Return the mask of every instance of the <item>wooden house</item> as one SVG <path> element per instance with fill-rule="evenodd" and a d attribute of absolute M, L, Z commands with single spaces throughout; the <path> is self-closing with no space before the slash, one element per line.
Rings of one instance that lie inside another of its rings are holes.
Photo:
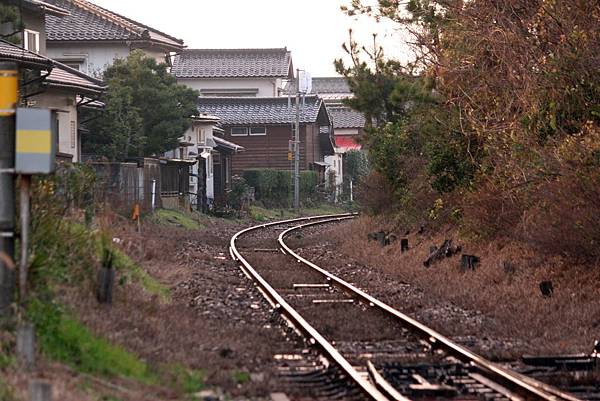
<path fill-rule="evenodd" d="M 295 99 L 284 97 L 256 98 L 214 98 L 200 97 L 198 107 L 200 112 L 218 116 L 222 130 L 222 138 L 243 147 L 245 151 L 232 159 L 232 171 L 235 175 L 245 170 L 263 168 L 290 170 L 294 167 L 290 157 L 296 117 Z M 316 170 L 324 179 L 325 165 L 323 157 L 334 154 L 332 123 L 324 103 L 318 96 L 307 96 L 300 101 L 300 170 Z"/>

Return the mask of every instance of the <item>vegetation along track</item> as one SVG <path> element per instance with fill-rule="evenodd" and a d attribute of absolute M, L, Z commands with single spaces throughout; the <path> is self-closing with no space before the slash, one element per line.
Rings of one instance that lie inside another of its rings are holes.
<path fill-rule="evenodd" d="M 230 254 L 233 259 L 240 262 L 240 268 L 252 280 L 274 310 L 281 314 L 288 324 L 325 358 L 331 369 L 338 370 L 333 376 L 338 383 L 331 386 L 333 392 L 321 394 L 320 398 L 394 400 L 423 399 L 518 400 L 579 401 L 576 397 L 492 362 L 455 343 L 448 338 L 362 291 L 357 285 L 345 281 L 297 254 L 284 240 L 291 237 L 302 238 L 301 230 L 354 218 L 356 214 L 340 214 L 286 220 L 254 226 L 238 232 L 230 240 Z M 309 381 L 314 373 L 301 370 L 295 375 Z"/>

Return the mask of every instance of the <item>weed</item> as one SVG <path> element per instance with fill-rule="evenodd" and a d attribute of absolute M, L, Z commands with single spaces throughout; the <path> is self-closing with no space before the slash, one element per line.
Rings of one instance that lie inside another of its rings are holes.
<path fill-rule="evenodd" d="M 12 390 L 9 386 L 10 385 L 6 384 L 0 377 L 0 400 L 5 401 L 11 401 L 16 400 L 16 399 Z"/>
<path fill-rule="evenodd" d="M 254 205 L 250 207 L 250 217 L 255 220 L 260 222 L 299 217 L 293 210 L 285 209 L 270 209 Z M 315 207 L 301 209 L 300 215 L 307 216 L 321 215 L 343 213 L 345 210 L 334 205 L 326 204 L 322 204 Z"/>
<path fill-rule="evenodd" d="M 38 300 L 32 300 L 28 310 L 29 316 L 36 327 L 40 345 L 43 352 L 51 358 L 65 363 L 82 372 L 102 375 L 110 377 L 117 376 L 127 377 L 148 384 L 155 382 L 156 378 L 150 373 L 146 364 L 120 347 L 111 344 L 105 339 L 95 336 L 83 325 L 57 304 L 52 302 L 42 302 Z"/>
<path fill-rule="evenodd" d="M 250 381 L 250 375 L 248 372 L 242 371 L 235 371 L 233 374 L 233 380 L 238 384 L 242 384 L 246 383 Z"/>
<path fill-rule="evenodd" d="M 138 282 L 145 291 L 153 295 L 158 295 L 163 301 L 168 302 L 170 298 L 170 294 L 169 289 L 153 278 L 140 266 L 132 260 L 123 252 L 113 247 L 111 252 L 113 256 L 113 265 L 123 276 L 120 281 L 121 285 L 128 281 Z"/>
<path fill-rule="evenodd" d="M 165 226 L 172 226 L 181 227 L 190 230 L 199 230 L 205 227 L 197 220 L 197 215 L 189 213 L 184 213 L 175 210 L 161 209 L 157 209 L 150 217 L 150 221 L 158 225 Z"/>
<path fill-rule="evenodd" d="M 161 376 L 167 385 L 170 387 L 183 392 L 186 394 L 192 394 L 202 390 L 205 386 L 204 382 L 205 378 L 205 371 L 190 369 L 181 364 L 177 363 L 165 366 L 161 371 Z"/>

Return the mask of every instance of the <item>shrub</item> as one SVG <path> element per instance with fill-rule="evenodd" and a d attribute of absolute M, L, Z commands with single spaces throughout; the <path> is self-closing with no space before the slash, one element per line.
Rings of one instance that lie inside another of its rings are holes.
<path fill-rule="evenodd" d="M 265 169 L 244 170 L 243 177 L 248 185 L 255 188 L 255 199 L 261 202 L 268 207 L 286 207 L 291 204 L 293 191 L 292 171 Z M 317 173 L 313 171 L 300 171 L 300 194 L 301 202 L 305 204 L 311 203 L 315 198 L 318 181 Z"/>
<path fill-rule="evenodd" d="M 397 200 L 394 195 L 394 191 L 391 186 L 390 182 L 379 172 L 373 171 L 366 176 L 364 176 L 357 187 L 356 199 L 368 214 L 378 214 L 390 211 L 396 203 Z"/>

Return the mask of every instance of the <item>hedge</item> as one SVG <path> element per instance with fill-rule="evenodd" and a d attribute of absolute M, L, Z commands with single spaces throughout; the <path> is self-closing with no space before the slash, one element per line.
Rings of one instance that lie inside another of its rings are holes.
<path fill-rule="evenodd" d="M 286 207 L 291 205 L 293 191 L 292 172 L 284 170 L 264 169 L 253 169 L 242 172 L 247 184 L 255 189 L 255 199 L 262 202 L 266 207 Z M 300 199 L 302 203 L 309 203 L 314 200 L 318 183 L 318 174 L 314 171 L 300 171 Z"/>

